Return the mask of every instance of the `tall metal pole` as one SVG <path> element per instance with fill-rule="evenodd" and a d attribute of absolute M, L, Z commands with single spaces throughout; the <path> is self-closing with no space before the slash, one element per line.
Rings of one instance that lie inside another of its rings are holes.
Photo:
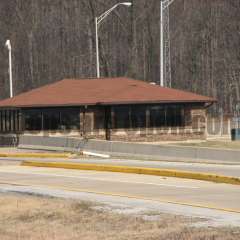
<path fill-rule="evenodd" d="M 160 86 L 164 87 L 164 37 L 163 35 L 164 27 L 163 18 L 164 20 L 163 13 L 164 15 L 163 1 L 161 0 L 160 3 Z"/>
<path fill-rule="evenodd" d="M 6 47 L 8 48 L 9 54 L 9 74 L 10 90 L 10 98 L 14 97 L 13 96 L 13 84 L 12 69 L 12 49 L 10 40 L 7 40 L 6 43 Z"/>
<path fill-rule="evenodd" d="M 170 49 L 169 28 L 169 6 L 176 0 L 160 0 L 160 84 L 163 88 L 167 83 L 169 79 L 170 86 L 171 84 L 171 62 Z"/>
<path fill-rule="evenodd" d="M 96 62 L 97 74 L 97 78 L 100 78 L 100 67 L 99 52 L 99 45 L 98 30 L 98 19 L 96 16 L 95 20 L 96 36 Z"/>
<path fill-rule="evenodd" d="M 106 17 L 110 15 L 111 12 L 119 6 L 121 6 L 121 5 L 129 7 L 133 5 L 132 4 L 131 2 L 122 2 L 117 4 L 116 4 L 111 8 L 98 17 L 95 18 L 95 22 L 96 42 L 96 62 L 97 74 L 97 78 L 100 78 L 101 74 L 100 73 L 100 67 L 99 46 L 98 28 L 99 26 Z"/>

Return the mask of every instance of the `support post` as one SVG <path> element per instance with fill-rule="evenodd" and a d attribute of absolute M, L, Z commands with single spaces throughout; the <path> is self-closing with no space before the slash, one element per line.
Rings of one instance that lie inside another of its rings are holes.
<path fill-rule="evenodd" d="M 112 111 L 111 113 L 112 109 L 111 111 L 112 108 L 107 106 L 106 108 L 105 106 L 105 135 L 106 135 L 105 137 L 107 141 L 110 141 L 111 139 L 111 131 L 112 125 L 111 127 L 112 123 Z"/>
<path fill-rule="evenodd" d="M 44 114 L 42 110 L 41 113 L 41 131 L 44 132 Z"/>

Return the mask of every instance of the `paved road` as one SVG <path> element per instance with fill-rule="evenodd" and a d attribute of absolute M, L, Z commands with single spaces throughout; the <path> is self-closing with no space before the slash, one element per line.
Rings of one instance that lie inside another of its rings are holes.
<path fill-rule="evenodd" d="M 133 174 L 112 173 L 58 169 L 36 168 L 16 166 L 0 166 L 0 189 L 6 188 L 6 186 L 19 187 L 23 187 L 29 191 L 35 188 L 40 188 L 49 192 L 59 190 L 78 193 L 93 193 L 93 194 L 119 197 L 123 197 L 127 199 L 132 199 L 155 202 L 167 205 L 172 204 L 171 211 L 178 214 L 179 207 L 186 207 L 182 214 L 190 214 L 197 210 L 201 209 L 202 215 L 208 217 L 213 213 L 205 212 L 209 208 L 215 209 L 214 211 L 224 215 L 227 223 L 229 217 L 234 217 L 240 226 L 240 186 L 213 183 L 200 181 L 152 176 L 137 175 Z M 232 213 L 228 211 L 233 211 Z"/>
<path fill-rule="evenodd" d="M 62 162 L 62 161 L 73 162 L 89 163 L 96 164 L 102 164 L 124 166 L 130 166 L 150 168 L 156 168 L 167 169 L 187 171 L 194 172 L 208 173 L 236 177 L 240 177 L 240 164 L 236 165 L 219 164 L 197 163 L 174 162 L 164 161 L 149 161 L 137 160 L 115 159 L 77 159 L 39 159 L 29 159 L 31 158 L 23 159 L 14 159 L 0 158 L 0 166 L 2 162 L 4 165 L 8 161 L 13 164 L 16 164 L 17 161 L 20 162 L 23 160 L 39 161 Z"/>
<path fill-rule="evenodd" d="M 83 162 L 90 163 L 105 164 L 116 165 L 133 166 L 151 168 L 155 168 L 170 169 L 195 172 L 208 173 L 216 174 L 221 175 L 227 176 L 240 177 L 240 164 L 238 165 L 215 164 L 199 163 L 188 163 L 180 162 L 148 161 L 131 160 L 111 159 L 98 159 L 96 160 L 92 159 L 88 159 Z"/>

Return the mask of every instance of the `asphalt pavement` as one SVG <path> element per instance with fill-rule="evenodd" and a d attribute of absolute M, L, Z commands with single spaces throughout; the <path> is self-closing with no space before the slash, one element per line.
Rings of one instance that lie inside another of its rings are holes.
<path fill-rule="evenodd" d="M 240 177 L 240 163 L 238 164 L 230 165 L 218 163 L 213 164 L 211 163 L 192 163 L 188 162 L 168 161 L 141 160 L 125 159 L 110 159 L 90 158 L 68 159 L 52 159 L 54 158 L 49 159 L 43 158 L 45 159 L 27 158 L 0 158 L 0 165 L 5 164 L 8 162 L 14 164 L 20 164 L 23 160 L 32 161 L 55 162 L 71 162 L 78 163 L 99 164 L 121 166 L 139 167 L 148 168 L 154 168 L 163 169 L 176 170 L 192 172 L 205 173 L 234 177 Z"/>
<path fill-rule="evenodd" d="M 32 193 L 37 189 L 41 192 L 53 195 L 58 191 L 65 191 L 65 197 L 71 197 L 72 193 L 85 194 L 92 194 L 92 200 L 97 202 L 97 198 L 102 196 L 111 197 L 106 203 L 122 199 L 127 203 L 132 204 L 132 200 L 142 201 L 142 207 L 148 207 L 149 203 L 159 204 L 159 211 L 168 211 L 171 207 L 171 213 L 176 214 L 190 215 L 209 218 L 219 216 L 226 225 L 230 220 L 240 225 L 240 187 L 235 185 L 219 184 L 207 182 L 184 179 L 171 178 L 130 174 L 87 171 L 27 167 L 17 166 L 0 166 L 0 190 L 5 190 L 17 192 L 20 191 Z"/>
<path fill-rule="evenodd" d="M 236 185 L 221 184 L 187 179 L 182 179 L 119 173 L 102 172 L 44 168 L 24 167 L 19 165 L 22 160 L 40 161 L 60 162 L 64 161 L 97 164 L 124 166 L 131 166 L 149 168 L 156 168 L 215 174 L 236 177 L 240 177 L 240 163 L 227 164 L 219 162 L 211 163 L 203 162 L 195 163 L 171 160 L 167 161 L 141 160 L 121 158 L 115 159 L 86 158 L 72 159 L 53 159 L 15 158 L 0 158 L 0 191 L 7 192 L 18 192 L 70 198 L 77 198 L 83 200 L 100 202 L 109 205 L 117 207 L 117 211 L 124 211 L 123 209 L 134 212 L 141 210 L 150 210 L 203 218 L 212 219 L 214 223 L 228 225 L 240 226 L 240 187 Z"/>
<path fill-rule="evenodd" d="M 78 161 L 93 164 L 99 164 L 110 165 L 138 167 L 151 168 L 157 168 L 164 169 L 177 170 L 193 172 L 206 173 L 221 175 L 225 176 L 240 177 L 240 164 L 238 165 L 231 165 L 223 164 L 215 163 L 217 164 L 201 163 L 187 163 L 183 162 L 155 161 L 147 161 L 137 160 L 115 159 L 93 159 L 79 160 L 81 159 L 75 161 Z"/>

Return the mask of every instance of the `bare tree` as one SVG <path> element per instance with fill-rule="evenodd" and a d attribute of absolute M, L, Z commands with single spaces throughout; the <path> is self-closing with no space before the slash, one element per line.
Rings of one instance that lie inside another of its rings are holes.
<path fill-rule="evenodd" d="M 14 77 L 14 90 L 15 94 L 64 78 L 86 78 L 96 76 L 95 49 L 95 38 L 94 17 L 99 15 L 114 4 L 121 1 L 117 0 L 9 0 L 0 2 L 0 28 L 1 32 L 0 41 L 0 88 L 1 98 L 8 98 L 8 72 L 7 52 L 4 46 L 6 39 L 11 39 L 13 47 Z M 173 87 L 192 91 L 217 98 L 220 102 L 213 110 L 218 113 L 218 107 L 223 108 L 225 112 L 233 112 L 240 96 L 240 52 L 239 48 L 240 38 L 239 16 L 240 2 L 235 0 L 176 0 L 170 9 L 170 28 L 172 73 Z M 160 11 L 159 0 L 131 0 L 134 6 L 129 9 L 119 8 L 111 14 L 101 27 L 100 32 L 100 49 L 101 71 L 102 76 L 127 76 L 148 81 L 159 82 L 159 52 L 159 29 Z"/>

